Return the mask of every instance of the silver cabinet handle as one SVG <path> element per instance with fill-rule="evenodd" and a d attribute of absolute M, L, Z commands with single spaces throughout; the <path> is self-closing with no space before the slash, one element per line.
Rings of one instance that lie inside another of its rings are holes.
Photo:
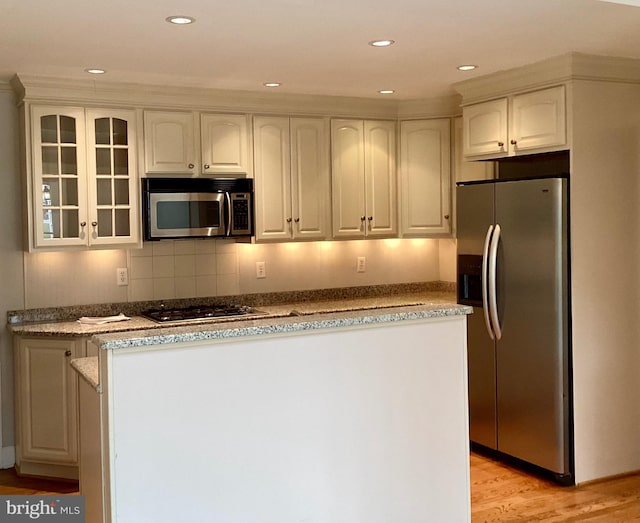
<path fill-rule="evenodd" d="M 481 282 L 482 288 L 482 297 L 484 318 L 487 331 L 491 340 L 495 339 L 493 331 L 491 327 L 489 308 L 488 291 L 488 283 L 487 279 L 488 275 L 487 270 L 488 265 L 489 247 L 494 225 L 489 225 L 485 238 L 483 253 L 482 264 Z"/>
<path fill-rule="evenodd" d="M 502 336 L 501 327 L 499 321 L 497 302 L 497 286 L 496 282 L 497 272 L 497 254 L 501 231 L 500 225 L 496 224 L 492 238 L 489 256 L 489 292 L 490 314 L 491 322 L 495 335 L 496 340 L 500 340 Z"/>
<path fill-rule="evenodd" d="M 189 163 L 188 166 L 189 169 L 194 169 L 195 165 L 193 163 Z"/>

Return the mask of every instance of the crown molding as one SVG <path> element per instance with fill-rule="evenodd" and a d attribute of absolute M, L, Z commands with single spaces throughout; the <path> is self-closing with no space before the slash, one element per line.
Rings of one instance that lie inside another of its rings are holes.
<path fill-rule="evenodd" d="M 402 101 L 398 102 L 398 110 L 397 115 L 399 119 L 436 118 L 454 117 L 461 115 L 461 95 L 454 93 L 449 96 L 427 99 L 421 99 Z"/>
<path fill-rule="evenodd" d="M 76 104 L 144 108 L 187 110 L 248 112 L 252 113 L 318 116 L 358 117 L 396 119 L 398 111 L 398 102 L 394 100 L 383 100 L 349 97 L 293 94 L 268 92 L 235 91 L 193 87 L 184 87 L 74 79 L 18 74 L 10 81 L 21 102 L 72 103 Z"/>
<path fill-rule="evenodd" d="M 500 71 L 454 84 L 453 88 L 462 95 L 463 105 L 465 105 L 526 91 L 575 80 L 584 80 L 629 83 L 640 83 L 640 60 L 620 57 L 611 57 L 578 53 L 568 53 L 538 62 L 507 70 Z"/>

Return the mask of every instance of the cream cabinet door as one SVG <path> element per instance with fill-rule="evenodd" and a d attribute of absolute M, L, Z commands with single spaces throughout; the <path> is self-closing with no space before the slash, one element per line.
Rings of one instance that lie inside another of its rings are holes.
<path fill-rule="evenodd" d="M 87 226 L 89 245 L 116 245 L 137 243 L 139 237 L 138 186 L 136 142 L 136 111 L 95 109 L 88 109 L 86 113 L 88 153 L 87 157 L 89 213 Z"/>
<path fill-rule="evenodd" d="M 384 121 L 368 121 L 364 122 L 365 186 L 365 195 L 366 235 L 372 237 L 392 237 L 397 235 L 397 202 L 396 189 L 397 185 L 396 168 L 396 126 L 394 122 Z"/>
<path fill-rule="evenodd" d="M 252 175 L 251 163 L 250 136 L 250 116 L 243 114 L 201 114 L 202 174 L 211 174 L 220 175 L 225 174 L 236 175 Z"/>
<path fill-rule="evenodd" d="M 30 115 L 31 129 L 30 139 L 31 143 L 30 154 L 32 159 L 31 170 L 31 199 L 32 209 L 31 224 L 33 247 L 38 248 L 53 248 L 86 245 L 88 212 L 87 203 L 87 186 L 85 115 L 83 108 L 74 107 L 32 106 Z"/>
<path fill-rule="evenodd" d="M 328 126 L 326 120 L 317 118 L 291 118 L 290 122 L 291 138 L 291 191 L 292 201 L 293 239 L 321 240 L 326 239 L 330 236 L 330 183 Z"/>
<path fill-rule="evenodd" d="M 144 127 L 145 169 L 146 173 L 161 174 L 194 174 L 198 172 L 197 165 L 198 152 L 195 137 L 195 117 L 194 112 L 144 111 Z"/>
<path fill-rule="evenodd" d="M 337 119 L 331 121 L 332 195 L 333 237 L 338 238 L 362 238 L 366 234 L 365 177 L 364 125 L 362 120 L 345 120 Z"/>
<path fill-rule="evenodd" d="M 16 459 L 20 471 L 24 473 L 33 473 L 30 469 L 39 465 L 77 465 L 78 457 L 78 422 L 77 403 L 78 377 L 69 364 L 70 360 L 82 356 L 82 340 L 42 338 L 16 338 L 16 378 L 18 429 L 17 454 Z M 37 473 L 46 474 L 44 469 Z"/>
<path fill-rule="evenodd" d="M 289 117 L 264 117 L 256 116 L 253 123 L 254 131 L 256 221 L 256 240 L 260 241 L 275 240 L 287 240 L 291 238 L 292 234 L 290 155 L 290 144 Z"/>
<path fill-rule="evenodd" d="M 510 136 L 509 145 L 513 153 L 524 151 L 529 152 L 533 149 L 540 149 L 565 145 L 566 137 L 565 86 L 558 86 L 550 88 L 513 96 L 509 110 L 510 118 Z"/>
<path fill-rule="evenodd" d="M 446 119 L 403 121 L 400 128 L 401 227 L 402 236 L 428 236 L 434 234 L 447 234 L 451 232 L 451 176 L 450 121 Z"/>
<path fill-rule="evenodd" d="M 463 152 L 465 157 L 493 155 L 506 155 L 508 146 L 508 102 L 506 98 L 470 105 L 463 108 Z"/>

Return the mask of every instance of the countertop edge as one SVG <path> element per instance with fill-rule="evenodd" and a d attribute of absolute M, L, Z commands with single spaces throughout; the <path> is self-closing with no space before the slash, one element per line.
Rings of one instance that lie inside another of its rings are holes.
<path fill-rule="evenodd" d="M 472 307 L 454 304 L 439 304 L 437 305 L 420 305 L 373 309 L 319 313 L 293 317 L 282 317 L 248 320 L 218 324 L 200 325 L 196 331 L 193 327 L 184 326 L 171 328 L 94 335 L 92 341 L 102 350 L 113 350 L 171 344 L 267 335 L 292 333 L 306 331 L 391 323 L 406 321 L 466 315 L 473 312 Z"/>
<path fill-rule="evenodd" d="M 89 357 L 77 358 L 70 360 L 71 367 L 95 390 L 100 393 L 101 389 L 99 383 L 99 368 L 98 357 L 94 356 Z"/>

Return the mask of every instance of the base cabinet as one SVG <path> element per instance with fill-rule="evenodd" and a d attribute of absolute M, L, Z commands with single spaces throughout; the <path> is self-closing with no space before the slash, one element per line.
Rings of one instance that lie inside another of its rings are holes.
<path fill-rule="evenodd" d="M 71 359 L 83 356 L 85 343 L 84 339 L 62 339 L 17 337 L 15 341 L 16 421 L 17 434 L 16 449 L 16 466 L 19 474 L 72 479 L 78 479 L 78 377 L 69 364 Z"/>

